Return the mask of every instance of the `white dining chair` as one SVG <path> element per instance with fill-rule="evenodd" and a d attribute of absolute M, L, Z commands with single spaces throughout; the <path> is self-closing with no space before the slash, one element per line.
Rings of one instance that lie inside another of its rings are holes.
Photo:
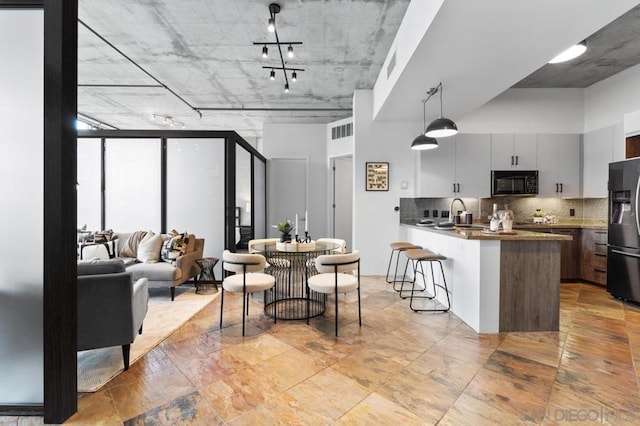
<path fill-rule="evenodd" d="M 316 258 L 316 270 L 320 273 L 307 278 L 307 309 L 309 309 L 310 299 L 309 289 L 320 293 L 329 294 L 333 294 L 335 298 L 335 335 L 338 336 L 338 294 L 357 290 L 358 296 L 358 307 L 359 325 L 362 326 L 361 313 L 360 282 L 360 256 L 358 251 L 345 254 L 336 254 L 322 255 Z M 307 316 L 307 324 L 309 324 L 309 316 Z"/>
<path fill-rule="evenodd" d="M 318 238 L 316 243 L 329 243 L 338 244 L 339 246 L 338 248 L 331 250 L 331 253 L 340 254 L 344 254 L 346 251 L 346 241 L 342 239 L 332 238 Z"/>
<path fill-rule="evenodd" d="M 222 330 L 223 320 L 224 291 L 239 293 L 243 293 L 242 331 L 242 335 L 245 336 L 245 317 L 249 312 L 249 294 L 268 290 L 274 287 L 275 283 L 275 278 L 271 275 L 263 272 L 267 262 L 262 255 L 258 254 L 233 253 L 226 249 L 223 253 L 223 269 L 236 274 L 225 277 L 222 284 L 220 311 L 220 327 Z M 274 323 L 276 319 L 274 314 Z"/>

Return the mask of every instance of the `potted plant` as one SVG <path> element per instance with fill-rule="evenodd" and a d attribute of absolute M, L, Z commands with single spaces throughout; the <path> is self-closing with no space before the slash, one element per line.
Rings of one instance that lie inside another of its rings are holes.
<path fill-rule="evenodd" d="M 273 228 L 279 229 L 277 230 L 281 232 L 281 242 L 287 242 L 291 241 L 291 233 L 295 228 L 294 224 L 291 220 L 287 219 L 283 222 L 279 222 L 277 225 L 273 225 Z"/>
<path fill-rule="evenodd" d="M 533 215 L 533 222 L 536 223 L 542 223 L 544 222 L 544 218 L 546 214 L 545 212 L 540 209 L 536 209 L 536 210 Z"/>

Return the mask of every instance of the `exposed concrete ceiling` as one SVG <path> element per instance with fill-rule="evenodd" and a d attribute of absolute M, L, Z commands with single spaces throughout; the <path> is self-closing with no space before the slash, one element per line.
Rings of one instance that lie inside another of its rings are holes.
<path fill-rule="evenodd" d="M 273 83 L 263 65 L 279 65 L 273 45 L 268 60 L 260 57 L 261 48 L 252 42 L 275 40 L 266 28 L 269 0 L 166 0 L 96 1 L 80 0 L 79 19 L 78 112 L 123 129 L 158 129 L 164 126 L 151 120 L 152 113 L 171 116 L 189 129 L 235 130 L 247 139 L 261 137 L 264 122 L 327 122 L 350 116 L 354 89 L 372 89 L 410 0 L 281 0 L 282 11 L 275 17 L 281 40 L 303 42 L 287 65 L 306 69 L 285 95 L 281 71 Z M 444 82 L 444 115 L 457 120 L 513 86 L 520 87 L 585 87 L 638 62 L 640 43 L 636 39 L 640 0 L 582 0 L 576 12 L 576 0 L 538 0 L 534 2 L 446 0 L 429 26 L 424 37 L 389 96 L 376 113 L 376 121 L 422 121 L 421 101 L 429 88 Z M 546 62 L 569 45 L 586 38 L 590 48 L 585 58 L 552 69 Z M 102 37 L 163 83 L 166 89 L 98 37 Z M 435 99 L 428 104 L 428 114 L 435 115 L 438 110 Z M 202 119 L 192 108 L 221 108 L 217 111 L 203 111 Z M 110 85 L 137 85 L 145 87 L 115 87 Z"/>
<path fill-rule="evenodd" d="M 588 49 L 582 56 L 571 61 L 557 64 L 546 64 L 516 84 L 515 88 L 584 88 L 640 63 L 640 5 L 631 10 L 593 34 L 586 38 Z"/>
<path fill-rule="evenodd" d="M 296 83 L 290 82 L 291 91 L 285 95 L 282 71 L 277 72 L 276 81 L 269 81 L 269 70 L 262 69 L 263 65 L 281 66 L 275 46 L 271 46 L 268 60 L 261 58 L 261 46 L 254 46 L 252 42 L 275 42 L 275 36 L 266 29 L 269 16 L 269 0 L 166 0 L 98 1 L 80 0 L 78 54 L 78 113 L 122 129 L 159 129 L 163 125 L 151 119 L 152 114 L 170 116 L 190 129 L 235 130 L 246 138 L 261 137 L 263 122 L 327 122 L 350 116 L 354 89 L 371 89 L 410 0 L 280 0 L 282 10 L 275 18 L 280 41 L 302 41 L 303 46 L 295 46 L 295 57 L 288 60 L 287 66 L 303 68 Z M 166 88 L 122 56 L 114 46 L 162 83 Z M 203 111 L 202 119 L 192 108 L 222 108 L 218 111 Z M 169 89 L 186 101 L 171 94 Z"/>

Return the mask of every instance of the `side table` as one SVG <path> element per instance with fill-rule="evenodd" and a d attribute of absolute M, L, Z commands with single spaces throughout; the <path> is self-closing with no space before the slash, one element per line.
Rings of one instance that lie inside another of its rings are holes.
<path fill-rule="evenodd" d="M 196 289 L 196 294 L 198 294 L 200 284 L 213 284 L 216 292 L 218 292 L 217 279 L 216 281 L 214 270 L 215 265 L 219 262 L 219 259 L 214 257 L 207 257 L 196 260 L 195 261 L 201 269 L 201 272 L 197 278 L 195 283 Z"/>

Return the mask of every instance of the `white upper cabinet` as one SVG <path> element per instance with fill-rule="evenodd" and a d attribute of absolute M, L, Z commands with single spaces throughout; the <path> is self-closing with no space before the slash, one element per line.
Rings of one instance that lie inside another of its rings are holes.
<path fill-rule="evenodd" d="M 614 126 L 610 126 L 584 134 L 583 147 L 583 195 L 585 197 L 608 197 L 608 192 L 607 188 L 608 180 L 608 165 L 613 159 L 613 148 Z"/>
<path fill-rule="evenodd" d="M 491 191 L 490 155 L 491 151 L 491 138 L 489 134 L 459 134 L 455 136 L 456 140 L 456 196 L 463 197 L 490 197 Z"/>
<path fill-rule="evenodd" d="M 537 166 L 539 173 L 539 196 L 552 197 L 556 196 L 563 197 L 580 197 L 580 135 L 572 134 L 545 134 L 538 136 L 537 149 Z"/>
<path fill-rule="evenodd" d="M 424 197 L 449 197 L 454 196 L 454 191 L 453 184 L 455 180 L 455 137 L 438 139 L 438 148 L 428 150 L 420 151 L 420 181 L 419 196 Z"/>
<path fill-rule="evenodd" d="M 438 148 L 430 150 L 420 151 L 420 182 L 419 197 L 490 197 L 490 136 L 485 134 L 459 134 L 452 137 L 438 139 Z"/>
<path fill-rule="evenodd" d="M 491 170 L 508 170 L 514 167 L 515 160 L 513 151 L 514 147 L 514 134 L 493 134 L 491 137 Z"/>
<path fill-rule="evenodd" d="M 493 134 L 491 137 L 491 170 L 508 170 L 512 169 L 529 170 L 536 170 L 536 134 Z"/>

